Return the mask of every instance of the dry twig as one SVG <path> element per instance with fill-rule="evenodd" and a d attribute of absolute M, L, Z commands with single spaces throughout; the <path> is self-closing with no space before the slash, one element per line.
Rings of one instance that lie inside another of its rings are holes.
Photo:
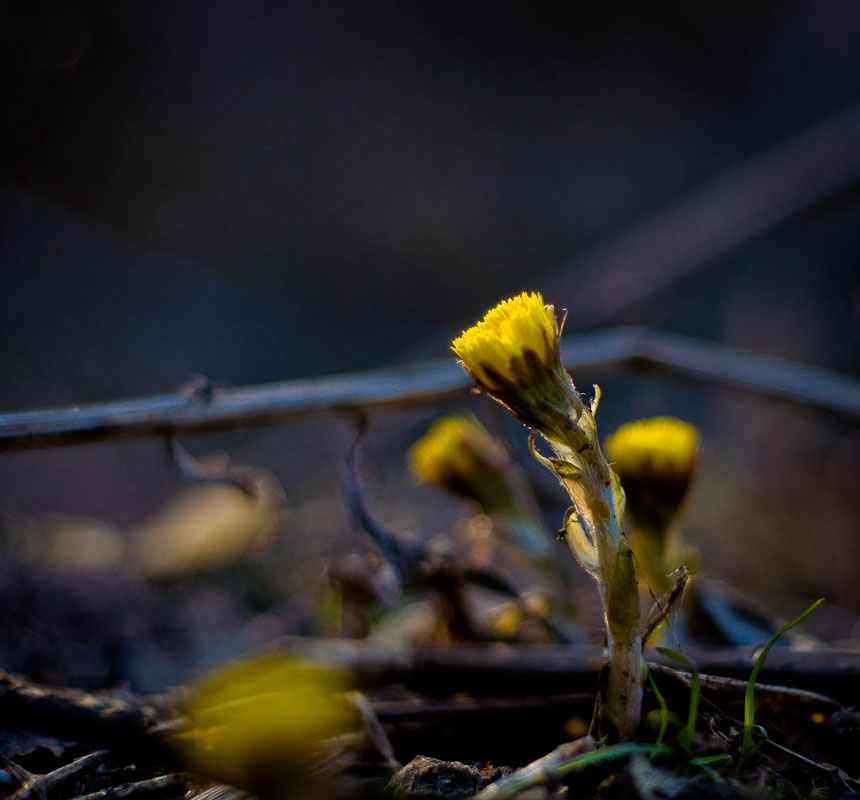
<path fill-rule="evenodd" d="M 521 696 L 593 691 L 604 659 L 601 647 L 592 645 L 546 645 L 460 644 L 455 648 L 430 645 L 393 650 L 361 641 L 282 636 L 277 642 L 282 649 L 341 665 L 353 671 L 361 682 L 368 685 L 402 684 L 437 697 L 462 692 L 478 697 L 517 695 Z M 786 648 L 773 648 L 760 675 L 762 682 L 818 692 L 850 705 L 860 704 L 860 652 L 844 650 L 803 651 Z M 685 653 L 703 675 L 715 675 L 747 681 L 757 649 L 750 647 L 708 648 L 686 647 Z M 648 652 L 647 659 L 678 666 L 658 654 Z"/>
<path fill-rule="evenodd" d="M 216 388 L 206 395 L 180 393 L 54 409 L 0 414 L 0 451 L 7 451 L 97 441 L 278 425 L 325 413 L 339 413 L 356 410 L 390 410 L 433 405 L 466 394 L 471 381 L 452 358 L 396 368 L 230 389 Z M 801 404 L 850 419 L 860 418 L 860 380 L 819 368 L 677 335 L 638 328 L 619 328 L 575 337 L 564 343 L 561 356 L 569 369 L 580 374 L 582 370 L 628 365 L 649 366 L 667 374 Z"/>
<path fill-rule="evenodd" d="M 11 800 L 33 800 L 33 798 L 45 798 L 63 784 L 103 764 L 109 755 L 106 750 L 100 750 L 76 759 L 46 774 L 31 775 L 12 796 Z"/>
<path fill-rule="evenodd" d="M 149 779 L 108 788 L 79 797 L 77 800 L 126 800 L 130 798 L 144 797 L 149 798 L 165 796 L 176 796 L 182 794 L 186 785 L 185 781 L 179 776 L 175 774 L 168 774 Z"/>
<path fill-rule="evenodd" d="M 143 760 L 170 762 L 173 754 L 163 744 L 156 712 L 148 706 L 93 695 L 81 690 L 46 687 L 0 672 L 0 717 L 5 728 L 31 731 L 71 741 L 89 744 L 114 751 L 134 752 L 136 758 Z"/>

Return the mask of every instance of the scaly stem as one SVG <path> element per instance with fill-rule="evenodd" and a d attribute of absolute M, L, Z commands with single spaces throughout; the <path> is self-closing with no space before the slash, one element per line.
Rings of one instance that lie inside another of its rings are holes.
<path fill-rule="evenodd" d="M 606 624 L 609 661 L 609 681 L 601 715 L 605 723 L 622 742 L 636 737 L 640 722 L 643 674 L 641 653 L 640 612 L 638 584 L 631 551 L 622 532 L 623 499 L 620 490 L 613 482 L 613 475 L 600 450 L 595 436 L 588 436 L 589 447 L 582 447 L 580 432 L 571 431 L 569 446 L 548 440 L 559 458 L 555 468 L 577 511 L 576 520 L 585 536 L 567 536 L 568 543 L 577 558 L 585 565 L 589 559 L 583 556 L 582 540 L 590 541 L 593 547 L 592 563 L 596 562 L 597 569 L 589 570 L 598 582 Z M 594 424 L 589 409 L 584 409 L 578 423 L 586 430 Z"/>
<path fill-rule="evenodd" d="M 560 326 L 552 306 L 544 303 L 541 294 L 524 292 L 493 307 L 482 320 L 452 341 L 452 348 L 475 381 L 495 399 L 546 440 L 558 458 L 546 459 L 531 444 L 534 457 L 554 471 L 574 502 L 564 520 L 567 543 L 581 565 L 598 581 L 606 620 L 610 663 L 609 689 L 604 704 L 604 718 L 621 740 L 636 737 L 641 709 L 641 640 L 639 626 L 639 595 L 631 553 L 622 531 L 625 499 L 620 482 L 600 450 L 594 416 L 601 395 L 597 386 L 592 402 L 586 406 L 560 360 Z"/>
<path fill-rule="evenodd" d="M 615 554 L 615 568 L 602 592 L 606 619 L 609 660 L 610 667 L 604 718 L 622 741 L 635 738 L 640 724 L 643 674 L 638 585 L 629 547 L 623 539 Z"/>

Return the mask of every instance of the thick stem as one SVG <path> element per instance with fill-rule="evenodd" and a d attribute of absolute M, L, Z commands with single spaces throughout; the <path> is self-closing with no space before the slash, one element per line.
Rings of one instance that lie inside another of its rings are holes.
<path fill-rule="evenodd" d="M 616 640 L 610 632 L 608 640 L 610 668 L 603 720 L 613 729 L 619 740 L 628 741 L 636 738 L 639 729 L 642 703 L 642 681 L 643 665 L 641 655 L 641 639 L 638 635 Z"/>
<path fill-rule="evenodd" d="M 603 587 L 609 657 L 609 676 L 603 716 L 605 722 L 612 727 L 620 740 L 625 741 L 635 738 L 639 728 L 642 701 L 643 665 L 641 653 L 640 610 L 637 580 L 629 547 L 623 540 L 616 553 L 614 569 Z"/>
<path fill-rule="evenodd" d="M 623 515 L 623 500 L 618 504 L 613 493 L 612 473 L 593 437 L 591 447 L 566 448 L 553 441 L 553 446 L 562 461 L 574 463 L 578 470 L 573 478 L 555 469 L 578 511 L 583 524 L 596 549 L 599 568 L 597 575 L 606 622 L 609 662 L 609 680 L 601 715 L 605 725 L 621 741 L 634 739 L 639 729 L 642 698 L 642 669 L 639 589 L 631 550 L 623 534 L 619 511 Z M 594 426 L 589 412 L 585 409 L 583 416 Z M 572 550 L 576 543 L 569 541 Z"/>

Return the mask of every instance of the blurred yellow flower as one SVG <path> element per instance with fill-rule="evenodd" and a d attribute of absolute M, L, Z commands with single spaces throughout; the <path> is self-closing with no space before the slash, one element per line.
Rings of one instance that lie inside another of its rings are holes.
<path fill-rule="evenodd" d="M 426 434 L 414 444 L 408 454 L 412 471 L 419 480 L 478 502 L 489 512 L 501 506 L 509 507 L 513 500 L 513 491 L 502 472 L 510 468 L 510 460 L 506 451 L 489 434 L 475 417 L 449 416 L 437 420 Z"/>
<path fill-rule="evenodd" d="M 640 570 L 653 591 L 666 591 L 671 583 L 667 576 L 679 565 L 681 557 L 689 563 L 690 552 L 682 554 L 676 533 L 670 535 L 670 529 L 689 489 L 697 461 L 700 438 L 699 432 L 693 425 L 678 419 L 666 416 L 633 421 L 622 426 L 605 441 L 606 453 L 626 493 L 627 507 L 632 523 L 629 535 L 631 545 L 639 560 Z"/>
<path fill-rule="evenodd" d="M 622 426 L 605 440 L 607 455 L 626 489 L 628 479 L 679 482 L 688 483 L 696 463 L 699 444 L 699 432 L 695 426 L 674 417 L 663 416 L 655 418 L 635 420 Z"/>
<path fill-rule="evenodd" d="M 540 516 L 525 476 L 511 460 L 505 448 L 494 439 L 473 415 L 444 417 L 436 421 L 425 435 L 414 444 L 409 453 L 410 470 L 418 480 L 477 503 L 485 514 L 492 516 L 497 532 L 512 539 L 522 549 L 538 559 L 551 558 L 555 544 L 542 526 Z"/>
<path fill-rule="evenodd" d="M 606 454 L 629 496 L 632 486 L 651 486 L 670 497 L 679 494 L 678 503 L 687 490 L 699 454 L 699 431 L 695 426 L 674 417 L 655 417 L 651 419 L 639 419 L 622 426 L 606 439 Z"/>
<path fill-rule="evenodd" d="M 359 714 L 348 696 L 349 680 L 346 674 L 305 660 L 278 654 L 269 654 L 248 659 L 203 678 L 195 688 L 189 701 L 182 710 L 186 720 L 186 726 L 172 738 L 175 747 L 190 771 L 244 788 L 271 788 L 307 778 L 312 772 L 315 758 L 324 751 L 323 742 L 358 727 Z"/>
<path fill-rule="evenodd" d="M 197 484 L 183 489 L 173 498 L 130 532 L 128 538 L 132 556 L 146 575 L 153 580 L 173 580 L 202 571 L 225 566 L 257 553 L 263 552 L 270 546 L 285 515 L 286 505 L 280 485 L 274 476 L 259 470 L 255 476 L 254 487 L 258 491 L 253 495 L 233 485 L 223 484 Z"/>

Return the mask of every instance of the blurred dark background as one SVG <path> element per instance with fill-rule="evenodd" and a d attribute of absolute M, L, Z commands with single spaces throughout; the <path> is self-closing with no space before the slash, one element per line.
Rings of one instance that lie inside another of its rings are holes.
<path fill-rule="evenodd" d="M 449 340 L 505 295 L 543 288 L 549 302 L 568 309 L 567 336 L 585 328 L 637 323 L 860 375 L 860 163 L 837 163 L 832 184 L 761 230 L 659 279 L 628 264 L 606 272 L 638 301 L 593 314 L 594 255 L 726 175 L 799 141 L 796 157 L 783 159 L 780 191 L 806 179 L 803 142 L 822 127 L 837 137 L 860 103 L 860 9 L 854 0 L 696 3 L 462 2 L 143 2 L 32 0 L 0 3 L 0 60 L 3 119 L 0 137 L 0 409 L 8 411 L 171 391 L 195 373 L 236 386 L 445 357 Z M 789 617 L 821 593 L 833 601 L 821 627 L 831 639 L 850 638 L 859 612 L 860 435 L 855 424 L 800 408 L 621 369 L 599 375 L 605 396 L 599 421 L 604 434 L 635 415 L 676 414 L 703 427 L 703 465 L 689 513 L 689 537 L 703 548 L 705 568 Z M 143 441 L 1 455 L 0 506 L 8 518 L 38 518 L 47 511 L 100 520 L 124 530 L 149 514 L 181 485 L 159 442 Z M 314 538 L 319 559 L 349 531 L 339 496 L 338 469 L 353 432 L 347 422 L 324 421 L 263 431 L 196 438 L 188 444 L 198 452 L 225 448 L 237 461 L 265 466 L 279 478 L 299 521 L 288 536 Z M 403 476 L 405 449 L 428 425 L 427 413 L 373 419 L 364 462 L 377 513 L 394 527 L 430 537 L 457 516 L 458 506 Z M 486 401 L 464 399 L 462 406 L 486 409 Z"/>

